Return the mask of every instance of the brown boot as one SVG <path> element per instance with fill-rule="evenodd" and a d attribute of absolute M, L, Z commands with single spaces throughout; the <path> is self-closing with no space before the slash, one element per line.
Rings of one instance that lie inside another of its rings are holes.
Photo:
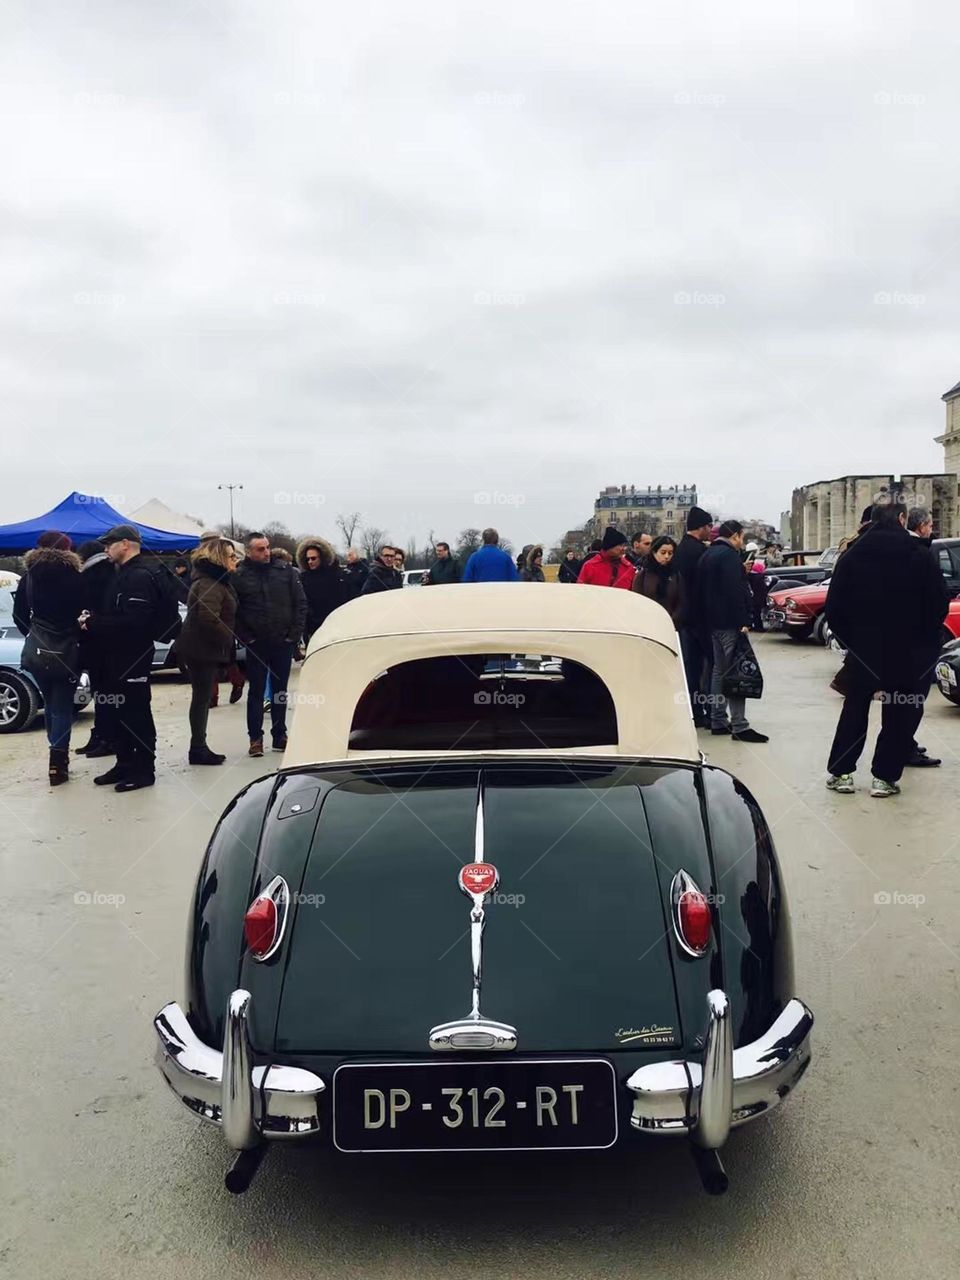
<path fill-rule="evenodd" d="M 51 748 L 49 754 L 49 760 L 48 775 L 51 786 L 57 786 L 69 781 L 69 750 Z"/>

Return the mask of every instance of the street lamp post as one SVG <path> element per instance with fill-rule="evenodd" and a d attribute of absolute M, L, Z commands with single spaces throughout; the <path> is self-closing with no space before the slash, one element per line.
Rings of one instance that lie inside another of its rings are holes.
<path fill-rule="evenodd" d="M 226 490 L 229 492 L 230 522 L 231 538 L 235 537 L 234 508 L 234 490 L 243 490 L 243 484 L 219 484 L 217 490 Z"/>

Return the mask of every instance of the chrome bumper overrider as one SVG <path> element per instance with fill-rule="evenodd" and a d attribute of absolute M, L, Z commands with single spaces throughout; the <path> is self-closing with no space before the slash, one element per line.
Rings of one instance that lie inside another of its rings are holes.
<path fill-rule="evenodd" d="M 158 1038 L 156 1064 L 171 1088 L 189 1110 L 202 1119 L 222 1126 L 227 1146 L 239 1151 L 256 1146 L 261 1140 L 306 1137 L 319 1131 L 319 1100 L 326 1087 L 322 1079 L 308 1070 L 284 1065 L 252 1066 L 247 1024 L 250 996 L 245 990 L 233 991 L 228 1003 L 225 1042 L 223 1052 L 206 1045 L 195 1035 L 178 1003 L 170 1003 L 159 1012 L 153 1021 Z"/>
<path fill-rule="evenodd" d="M 654 1134 L 687 1134 L 703 1149 L 721 1148 L 730 1129 L 768 1112 L 794 1087 L 809 1064 L 813 1014 L 800 1000 L 791 999 L 766 1033 L 750 1044 L 734 1049 L 729 1001 L 723 991 L 715 990 L 708 994 L 703 1061 L 674 1060 L 643 1065 L 627 1079 L 633 1097 L 632 1127 Z M 228 1000 L 225 1041 L 221 1052 L 198 1039 L 178 1003 L 167 1004 L 153 1020 L 158 1039 L 156 1059 L 159 1070 L 184 1105 L 199 1118 L 221 1126 L 228 1146 L 238 1152 L 257 1147 L 265 1139 L 307 1137 L 320 1131 L 319 1101 L 327 1086 L 319 1076 L 305 1069 L 278 1064 L 253 1066 L 247 1026 L 250 993 L 237 989 Z"/>
<path fill-rule="evenodd" d="M 708 996 L 708 1013 L 703 1062 L 678 1060 L 650 1064 L 636 1070 L 626 1083 L 635 1095 L 631 1123 L 635 1128 L 653 1133 L 690 1135 L 703 1148 L 716 1149 L 723 1144 L 731 1127 L 736 1127 L 772 1110 L 798 1082 L 810 1062 L 810 1034 L 814 1019 L 810 1010 L 799 1000 L 791 999 L 766 1033 L 751 1043 L 733 1050 L 730 1004 L 723 991 L 711 991 Z"/>

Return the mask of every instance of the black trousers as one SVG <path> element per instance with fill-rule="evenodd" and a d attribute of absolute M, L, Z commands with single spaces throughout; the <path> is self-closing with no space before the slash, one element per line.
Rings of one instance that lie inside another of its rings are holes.
<path fill-rule="evenodd" d="M 124 773 L 153 777 L 155 769 L 156 731 L 152 715 L 149 676 L 120 679 L 111 687 L 110 692 L 115 698 L 115 719 L 117 764 Z"/>
<path fill-rule="evenodd" d="M 684 626 L 680 631 L 681 650 L 688 691 L 695 720 L 705 720 L 709 718 L 705 701 L 705 694 L 709 689 L 709 679 L 705 670 L 709 660 L 699 631 Z"/>
<path fill-rule="evenodd" d="M 206 745 L 206 736 L 209 711 L 218 673 L 218 663 L 189 663 L 188 668 L 192 691 L 189 713 L 189 721 L 191 733 L 190 750 L 200 749 Z"/>
<path fill-rule="evenodd" d="M 881 729 L 876 742 L 872 764 L 872 775 L 888 782 L 897 782 L 901 777 L 907 760 L 913 751 L 915 735 L 923 715 L 925 697 L 928 689 L 924 682 L 918 682 L 911 688 L 881 693 Z M 829 757 L 828 770 L 834 776 L 854 772 L 864 747 L 868 728 L 868 717 L 875 690 L 870 682 L 855 676 L 850 679 Z"/>

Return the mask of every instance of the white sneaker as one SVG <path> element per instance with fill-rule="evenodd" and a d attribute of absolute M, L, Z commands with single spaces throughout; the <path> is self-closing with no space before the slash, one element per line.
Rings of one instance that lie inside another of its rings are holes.
<path fill-rule="evenodd" d="M 901 789 L 899 785 L 895 783 L 888 782 L 875 776 L 872 780 L 872 784 L 870 792 L 871 797 L 882 798 L 888 797 L 900 794 Z"/>
<path fill-rule="evenodd" d="M 852 774 L 847 773 L 842 775 L 832 775 L 827 779 L 826 784 L 827 789 L 842 794 L 851 794 L 855 792 L 855 788 L 854 779 Z"/>

